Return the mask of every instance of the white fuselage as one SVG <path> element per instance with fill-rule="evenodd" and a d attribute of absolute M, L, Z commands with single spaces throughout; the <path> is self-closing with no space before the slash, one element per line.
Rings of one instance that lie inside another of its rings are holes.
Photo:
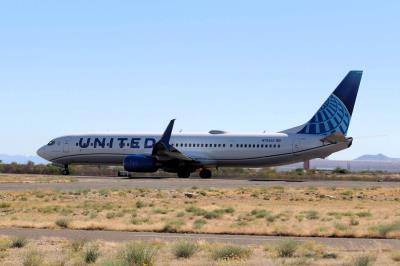
<path fill-rule="evenodd" d="M 315 158 L 324 158 L 335 152 L 346 148 L 350 146 L 352 139 L 348 138 L 346 142 L 333 143 L 323 143 L 319 135 L 277 133 L 269 134 L 233 134 L 229 133 L 217 134 L 196 134 L 176 133 L 171 136 L 170 144 L 184 154 L 208 167 L 214 166 L 218 167 L 223 166 L 254 167 L 273 166 L 303 161 Z M 86 135 L 74 135 L 59 137 L 37 150 L 40 156 L 54 163 L 63 165 L 76 164 L 110 164 L 117 165 L 122 164 L 125 156 L 135 154 L 146 154 L 151 155 L 153 144 L 160 139 L 161 134 L 90 134 Z"/>

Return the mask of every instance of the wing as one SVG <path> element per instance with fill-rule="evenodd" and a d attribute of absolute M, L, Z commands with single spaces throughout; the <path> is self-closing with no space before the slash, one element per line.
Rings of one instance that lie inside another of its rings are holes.
<path fill-rule="evenodd" d="M 172 131 L 175 120 L 176 119 L 172 119 L 163 134 L 161 138 L 154 146 L 152 152 L 152 156 L 156 158 L 157 160 L 161 162 L 165 162 L 175 160 L 182 161 L 188 163 L 193 163 L 196 161 L 191 158 L 185 155 L 178 150 L 174 147 L 169 144 Z"/>

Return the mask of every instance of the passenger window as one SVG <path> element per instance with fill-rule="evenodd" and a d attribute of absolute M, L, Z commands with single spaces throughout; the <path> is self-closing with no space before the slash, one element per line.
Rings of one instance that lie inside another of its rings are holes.
<path fill-rule="evenodd" d="M 241 149 L 243 146 L 243 144 L 240 144 Z"/>
<path fill-rule="evenodd" d="M 244 147 L 247 148 L 247 144 L 244 144 Z"/>
<path fill-rule="evenodd" d="M 221 144 L 218 144 L 218 147 L 221 147 Z"/>
<path fill-rule="evenodd" d="M 208 147 L 208 144 L 205 144 L 205 147 Z"/>
<path fill-rule="evenodd" d="M 202 147 L 205 145 L 201 144 L 201 148 Z"/>
<path fill-rule="evenodd" d="M 269 148 L 272 148 L 272 144 L 269 144 Z"/>
<path fill-rule="evenodd" d="M 261 148 L 265 147 L 263 146 L 265 145 L 261 144 Z"/>
<path fill-rule="evenodd" d="M 277 148 L 280 148 L 280 144 L 276 145 L 279 147 Z"/>
<path fill-rule="evenodd" d="M 276 144 L 274 144 L 273 147 L 276 148 Z"/>
<path fill-rule="evenodd" d="M 187 147 L 187 143 L 185 143 L 184 146 Z"/>

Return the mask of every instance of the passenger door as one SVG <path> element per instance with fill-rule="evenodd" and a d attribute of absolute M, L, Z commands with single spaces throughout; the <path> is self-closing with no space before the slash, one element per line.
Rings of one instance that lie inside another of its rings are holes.
<path fill-rule="evenodd" d="M 65 139 L 63 142 L 63 151 L 64 153 L 68 153 L 69 151 L 69 143 L 68 139 Z"/>

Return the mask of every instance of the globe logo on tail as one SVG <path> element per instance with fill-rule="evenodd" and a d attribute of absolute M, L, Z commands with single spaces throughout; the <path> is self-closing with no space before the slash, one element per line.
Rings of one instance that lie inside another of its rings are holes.
<path fill-rule="evenodd" d="M 346 107 L 342 101 L 336 96 L 333 93 L 325 102 L 315 115 L 312 118 L 298 133 L 301 134 L 310 134 L 329 135 L 336 132 L 340 132 L 345 135 L 346 135 L 350 122 L 351 117 Z"/>

